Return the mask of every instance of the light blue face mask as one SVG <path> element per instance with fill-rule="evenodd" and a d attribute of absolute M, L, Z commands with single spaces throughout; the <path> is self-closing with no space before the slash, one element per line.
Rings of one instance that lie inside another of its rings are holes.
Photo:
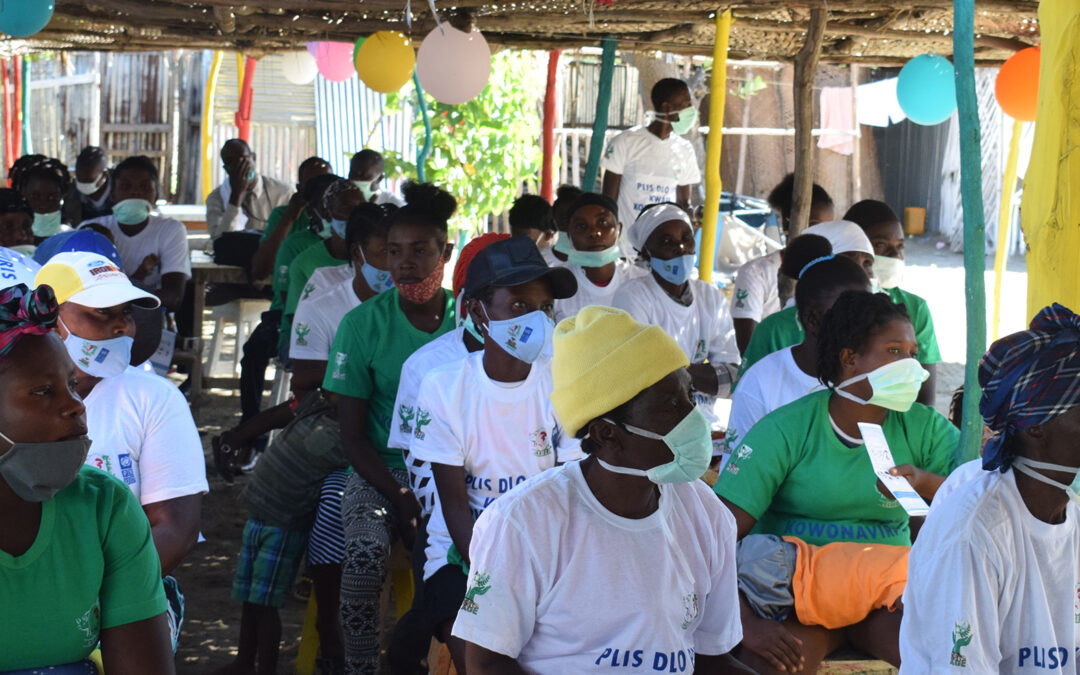
<path fill-rule="evenodd" d="M 343 239 L 345 239 L 347 222 L 346 220 L 335 218 L 330 221 L 330 228 L 332 233 Z"/>
<path fill-rule="evenodd" d="M 377 185 L 379 181 L 377 180 L 365 181 L 359 180 L 350 181 L 362 192 L 365 201 L 371 202 L 373 197 L 377 194 L 378 190 Z"/>
<path fill-rule="evenodd" d="M 394 284 L 390 273 L 386 270 L 381 270 L 366 262 L 366 258 L 360 246 L 360 254 L 363 261 L 361 269 L 361 274 L 368 285 L 377 295 L 394 287 Z"/>
<path fill-rule="evenodd" d="M 113 213 L 118 223 L 124 225 L 136 225 L 142 223 L 148 219 L 152 209 L 152 205 L 148 201 L 140 199 L 128 199 L 119 202 L 113 206 Z"/>
<path fill-rule="evenodd" d="M 662 435 L 623 423 L 617 423 L 604 417 L 605 421 L 620 427 L 633 434 L 652 439 L 663 441 L 670 449 L 674 457 L 672 461 L 644 470 L 611 465 L 597 457 L 597 461 L 606 469 L 615 473 L 645 477 L 656 484 L 689 482 L 701 478 L 708 468 L 712 455 L 711 429 L 708 420 L 696 405 L 681 421 L 666 434 Z"/>
<path fill-rule="evenodd" d="M 58 233 L 61 226 L 61 210 L 49 213 L 34 213 L 32 224 L 32 228 L 33 234 L 37 237 L 48 237 Z"/>
<path fill-rule="evenodd" d="M 606 249 L 599 251 L 581 251 L 571 247 L 567 253 L 568 263 L 585 268 L 596 268 L 603 267 L 618 260 L 621 256 L 621 250 L 617 243 Z"/>
<path fill-rule="evenodd" d="M 329 239 L 333 232 L 331 223 L 314 214 L 311 216 L 312 230 L 322 239 Z"/>
<path fill-rule="evenodd" d="M 551 350 L 552 340 L 555 327 L 554 321 L 543 311 L 537 310 L 519 317 L 503 320 L 494 320 L 490 318 L 485 307 L 481 304 L 488 319 L 487 336 L 510 355 L 526 363 L 532 363 Z"/>
<path fill-rule="evenodd" d="M 464 291 L 458 293 L 455 308 L 455 314 L 457 321 L 457 325 L 461 327 L 478 341 L 482 346 L 485 341 L 483 334 L 477 328 L 471 317 L 470 313 L 464 309 L 465 300 Z"/>
<path fill-rule="evenodd" d="M 67 327 L 61 318 L 60 323 L 68 333 L 64 341 L 65 347 L 76 366 L 83 372 L 94 377 L 107 378 L 122 374 L 130 364 L 133 337 L 123 336 L 105 340 L 88 340 L 75 335 Z"/>
<path fill-rule="evenodd" d="M 673 284 L 680 285 L 690 279 L 696 259 L 696 255 L 693 253 L 676 257 L 668 260 L 664 260 L 653 257 L 650 258 L 650 265 L 653 271 L 663 279 Z"/>
<path fill-rule="evenodd" d="M 564 232 L 560 232 L 555 242 L 552 247 L 554 251 L 568 256 L 572 249 L 569 235 Z"/>

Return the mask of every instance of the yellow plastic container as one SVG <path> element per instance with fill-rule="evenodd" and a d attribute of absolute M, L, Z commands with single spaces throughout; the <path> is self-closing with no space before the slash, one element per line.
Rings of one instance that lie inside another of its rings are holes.
<path fill-rule="evenodd" d="M 920 235 L 924 233 L 926 212 L 925 208 L 917 207 L 908 207 L 904 208 L 903 228 L 905 235 Z"/>

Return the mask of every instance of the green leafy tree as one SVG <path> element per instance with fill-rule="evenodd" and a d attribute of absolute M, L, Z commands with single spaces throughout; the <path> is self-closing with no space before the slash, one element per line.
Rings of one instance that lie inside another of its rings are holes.
<path fill-rule="evenodd" d="M 539 177 L 541 156 L 539 141 L 541 128 L 537 105 L 537 82 L 533 56 L 525 52 L 503 51 L 493 56 L 491 75 L 487 86 L 479 96 L 463 104 L 451 105 L 436 102 L 430 95 L 425 95 L 432 127 L 432 147 L 426 163 L 426 179 L 451 192 L 458 200 L 458 209 L 451 224 L 453 228 L 473 233 L 485 230 L 488 216 L 501 213 L 510 207 L 524 182 L 536 183 Z M 387 150 L 385 157 L 388 174 L 417 177 L 416 158 Z M 409 85 L 400 92 L 388 96 L 384 114 L 399 112 L 405 104 L 416 104 L 415 88 Z M 414 115 L 413 132 L 419 145 L 423 144 L 424 126 L 418 109 Z"/>

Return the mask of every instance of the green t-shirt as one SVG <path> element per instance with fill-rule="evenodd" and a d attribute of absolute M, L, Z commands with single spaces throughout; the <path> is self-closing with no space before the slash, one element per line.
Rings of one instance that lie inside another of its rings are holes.
<path fill-rule="evenodd" d="M 265 228 L 260 239 L 260 243 L 266 241 L 278 227 L 284 214 L 287 209 L 287 205 L 283 205 L 274 208 L 267 219 Z M 286 237 L 290 236 L 300 231 L 307 230 L 309 225 L 309 220 L 306 209 L 302 209 L 299 215 L 293 223 Z"/>
<path fill-rule="evenodd" d="M 64 664 L 84 659 L 97 647 L 100 631 L 157 616 L 166 610 L 160 566 L 148 522 L 140 504 L 125 484 L 103 471 L 84 465 L 73 483 L 42 504 L 41 524 L 35 541 L 24 554 L 14 557 L 0 550 L 0 671 Z"/>
<path fill-rule="evenodd" d="M 832 391 L 814 392 L 766 415 L 744 437 L 713 488 L 717 493 L 757 519 L 753 533 L 795 536 L 815 546 L 837 541 L 853 541 L 899 545 L 911 545 L 907 514 L 897 501 L 880 494 L 869 456 L 863 446 L 851 448 L 842 443 L 830 424 L 828 404 Z M 952 458 L 961 434 L 946 418 L 930 408 L 917 403 L 906 413 L 890 411 L 882 427 L 896 464 L 908 464 L 945 476 L 953 469 Z"/>
<path fill-rule="evenodd" d="M 395 288 L 369 299 L 347 313 L 338 327 L 330 353 L 323 388 L 334 393 L 369 401 L 367 429 L 369 440 L 391 468 L 405 468 L 401 451 L 387 448 L 387 443 L 402 366 L 407 358 L 419 348 L 455 328 L 454 301 L 451 292 L 443 289 L 446 304 L 442 323 L 434 333 L 422 332 L 411 324 L 399 306 L 399 291 Z"/>
<path fill-rule="evenodd" d="M 347 264 L 348 260 L 334 258 L 321 239 L 318 244 L 311 245 L 295 257 L 289 267 L 289 283 L 284 315 L 290 317 L 295 314 L 296 308 L 300 300 L 305 294 L 311 292 L 306 290 L 307 283 L 314 271 L 319 268 L 337 266 Z"/>
<path fill-rule="evenodd" d="M 283 310 L 285 306 L 284 297 L 287 293 L 289 285 L 289 267 L 296 256 L 307 248 L 323 240 L 320 237 L 307 229 L 292 231 L 282 243 L 275 258 L 272 280 L 272 290 L 273 296 L 271 308 Z"/>
<path fill-rule="evenodd" d="M 802 342 L 805 334 L 797 318 L 796 308 L 792 306 L 764 318 L 755 329 L 743 357 L 739 372 L 740 377 L 752 365 L 769 354 Z M 918 360 L 924 365 L 936 364 L 942 360 L 934 329 L 933 320 L 926 301 L 921 297 L 898 288 L 884 290 L 894 302 L 905 306 L 912 322 L 919 351 Z"/>

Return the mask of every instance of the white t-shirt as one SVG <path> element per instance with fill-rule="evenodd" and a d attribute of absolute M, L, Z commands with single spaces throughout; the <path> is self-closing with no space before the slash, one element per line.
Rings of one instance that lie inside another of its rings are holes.
<path fill-rule="evenodd" d="M 346 313 L 361 303 L 353 287 L 353 277 L 344 281 L 318 290 L 300 300 L 292 324 L 289 352 L 290 358 L 319 361 L 327 361 L 336 331 Z M 326 269 L 338 269 L 334 268 L 319 268 L 316 272 Z"/>
<path fill-rule="evenodd" d="M 299 302 L 311 297 L 317 292 L 346 281 L 354 280 L 355 270 L 351 264 L 343 264 L 317 268 L 312 273 L 305 285 Z"/>
<path fill-rule="evenodd" d="M 681 185 L 694 185 L 702 180 L 693 146 L 688 140 L 672 132 L 666 139 L 661 139 L 644 127 L 639 126 L 620 133 L 609 141 L 601 164 L 604 170 L 622 175 L 617 202 L 619 221 L 625 225 L 633 222 L 641 211 L 649 204 L 677 201 L 677 187 Z"/>
<path fill-rule="evenodd" d="M 644 672 L 693 672 L 693 654 L 719 655 L 729 652 L 742 638 L 736 585 L 735 520 L 703 481 L 664 485 L 658 511 L 642 519 L 626 519 L 611 513 L 598 501 L 584 479 L 579 462 L 572 462 L 530 479 L 492 504 L 476 523 L 470 548 L 471 564 L 466 596 L 453 628 L 454 635 L 485 648 L 515 658 L 527 673 Z"/>
<path fill-rule="evenodd" d="M 550 359 L 542 359 L 534 363 L 525 381 L 510 384 L 494 382 L 485 374 L 482 351 L 436 368 L 423 379 L 416 401 L 417 418 L 429 419 L 430 423 L 414 434 L 410 447 L 413 456 L 423 461 L 463 467 L 466 475 L 468 501 L 474 520 L 495 500 L 518 484 L 560 462 L 582 458 L 580 442 L 565 435 L 557 419 L 549 397 L 553 388 Z M 433 512 L 427 528 L 428 542 L 424 575 L 425 580 L 447 564 L 447 555 L 452 539 L 440 507 Z"/>
<path fill-rule="evenodd" d="M 901 673 L 1041 673 L 1049 671 L 1077 672 L 1077 653 L 1080 637 L 1080 508 L 1071 503 L 1066 507 L 1066 521 L 1055 525 L 1038 520 L 1028 511 L 1017 489 L 1013 470 L 987 472 L 959 486 L 925 522 L 912 549 L 908 564 L 908 583 L 903 597 L 904 613 L 900 635 Z"/>
<path fill-rule="evenodd" d="M 410 447 L 415 431 L 414 426 L 416 402 L 421 383 L 427 373 L 442 365 L 463 359 L 468 353 L 463 340 L 463 329 L 459 327 L 455 330 L 444 334 L 415 351 L 403 364 L 394 406 L 394 418 L 391 422 L 387 446 L 402 450 L 405 464 L 409 475 L 410 485 L 421 506 L 422 514 L 426 516 L 438 509 L 437 493 L 431 468 L 429 463 L 418 459 L 411 454 Z"/>
<path fill-rule="evenodd" d="M 817 378 L 807 374 L 794 362 L 791 346 L 763 357 L 749 368 L 740 379 L 732 397 L 732 407 L 725 442 L 729 452 L 735 449 L 755 424 L 767 414 L 810 393 L 824 389 L 824 385 Z"/>
<path fill-rule="evenodd" d="M 99 381 L 85 399 L 88 435 L 93 441 L 85 464 L 107 471 L 126 484 L 143 505 L 208 491 L 202 444 L 188 405 L 182 394 L 169 380 L 129 366 L 122 374 Z"/>
<path fill-rule="evenodd" d="M 780 251 L 775 251 L 745 263 L 739 269 L 735 278 L 732 311 L 733 318 L 750 319 L 759 322 L 765 317 L 781 310 L 777 282 L 781 262 Z"/>
<path fill-rule="evenodd" d="M 615 264 L 615 273 L 611 281 L 603 287 L 593 284 L 587 277 L 584 269 L 576 265 L 566 265 L 572 272 L 577 280 L 578 288 L 576 294 L 572 297 L 555 301 L 555 318 L 556 322 L 568 317 L 576 315 L 583 307 L 592 305 L 613 306 L 614 297 L 616 292 L 621 286 L 629 281 L 648 274 L 648 271 L 628 263 L 623 260 L 617 260 Z"/>
<path fill-rule="evenodd" d="M 567 264 L 566 261 L 559 260 L 554 253 L 554 247 L 548 246 L 539 249 L 542 256 L 549 267 L 559 267 Z M 559 235 L 563 237 L 567 235 Z"/>
<path fill-rule="evenodd" d="M 944 503 L 945 498 L 962 485 L 986 473 L 982 465 L 982 457 L 965 463 L 953 470 L 939 487 L 930 505 L 930 513 L 934 512 L 940 504 Z"/>
<path fill-rule="evenodd" d="M 187 278 L 191 278 L 190 252 L 187 241 L 187 231 L 183 223 L 178 220 L 151 215 L 147 226 L 135 236 L 129 236 L 123 233 L 113 214 L 83 222 L 100 223 L 111 231 L 126 274 L 130 275 L 137 270 L 148 255 L 155 254 L 159 260 L 158 266 L 152 270 L 141 280 L 132 280 L 133 284 L 145 290 L 151 291 L 160 290 L 162 275 L 172 273 L 183 273 Z"/>

